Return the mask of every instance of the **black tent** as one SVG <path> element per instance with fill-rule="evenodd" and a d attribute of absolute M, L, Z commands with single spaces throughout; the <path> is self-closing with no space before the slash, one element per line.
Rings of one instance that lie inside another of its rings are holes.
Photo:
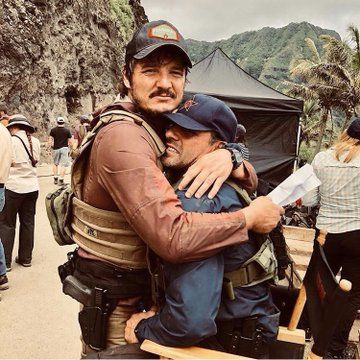
<path fill-rule="evenodd" d="M 250 161 L 254 165 L 259 177 L 269 182 L 273 185 L 277 185 L 292 172 L 297 153 L 298 141 L 299 119 L 302 112 L 303 102 L 285 95 L 258 81 L 233 62 L 222 50 L 218 48 L 202 60 L 193 66 L 188 76 L 189 82 L 186 87 L 186 94 L 191 95 L 197 93 L 202 93 L 214 96 L 224 101 L 235 113 L 239 123 L 243 124 L 247 130 L 246 138 L 250 151 Z"/>

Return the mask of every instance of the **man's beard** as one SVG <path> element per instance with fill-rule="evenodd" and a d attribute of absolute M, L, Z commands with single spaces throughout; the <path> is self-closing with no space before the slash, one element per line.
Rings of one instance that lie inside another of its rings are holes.
<path fill-rule="evenodd" d="M 190 162 L 186 163 L 182 160 L 178 158 L 174 158 L 168 157 L 167 156 L 165 153 L 160 159 L 164 167 L 165 167 L 170 170 L 180 170 L 187 169 L 191 164 Z"/>

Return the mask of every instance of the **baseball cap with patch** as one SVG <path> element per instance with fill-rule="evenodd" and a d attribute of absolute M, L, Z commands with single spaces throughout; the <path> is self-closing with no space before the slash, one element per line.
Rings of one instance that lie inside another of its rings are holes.
<path fill-rule="evenodd" d="M 187 51 L 186 43 L 183 37 L 173 25 L 166 21 L 162 20 L 154 21 L 145 24 L 138 30 L 137 30 L 132 39 L 127 45 L 126 50 L 125 61 L 127 62 L 132 58 L 139 59 L 143 59 L 155 50 L 163 46 L 174 46 L 182 51 L 188 67 L 192 67 L 191 61 Z"/>
<path fill-rule="evenodd" d="M 220 140 L 227 142 L 233 142 L 235 138 L 237 126 L 237 120 L 235 115 L 231 109 L 222 101 L 213 97 L 201 94 L 196 94 L 180 106 L 177 112 L 165 114 L 163 116 L 181 127 L 185 129 L 197 131 L 214 131 Z"/>

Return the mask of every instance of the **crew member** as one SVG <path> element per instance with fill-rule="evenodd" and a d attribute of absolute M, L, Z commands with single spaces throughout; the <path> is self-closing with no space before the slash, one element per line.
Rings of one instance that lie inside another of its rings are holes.
<path fill-rule="evenodd" d="M 65 121 L 63 117 L 57 117 L 56 122 L 57 122 L 57 126 L 51 129 L 49 138 L 48 142 L 53 149 L 53 172 L 54 184 L 59 185 L 64 185 L 64 178 L 66 169 L 69 165 L 69 148 L 71 141 L 72 136 L 71 132 L 65 125 Z"/>

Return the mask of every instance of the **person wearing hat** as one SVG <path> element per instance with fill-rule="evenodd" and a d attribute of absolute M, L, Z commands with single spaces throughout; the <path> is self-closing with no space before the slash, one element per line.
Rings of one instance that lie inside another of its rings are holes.
<path fill-rule="evenodd" d="M 19 236 L 19 246 L 15 262 L 25 267 L 31 266 L 34 241 L 35 209 L 39 191 L 39 185 L 36 170 L 36 164 L 40 158 L 40 143 L 38 139 L 32 135 L 35 130 L 26 117 L 21 114 L 16 114 L 11 116 L 7 127 L 11 134 L 13 152 L 14 156 L 12 165 L 8 179 L 5 184 L 5 205 L 4 209 L 0 214 L 0 234 L 4 247 L 7 271 L 11 271 L 16 225 L 16 217 L 19 216 L 20 225 Z"/>
<path fill-rule="evenodd" d="M 76 127 L 73 133 L 73 140 L 71 146 L 70 154 L 71 158 L 75 159 L 78 155 L 79 154 L 79 150 L 78 149 L 82 141 L 88 132 L 90 128 L 90 115 L 86 114 L 84 114 L 79 117 L 80 124 L 76 126 Z"/>
<path fill-rule="evenodd" d="M 253 285 L 249 282 L 245 287 L 234 287 L 234 299 L 229 299 L 227 295 L 222 295 L 222 288 L 224 272 L 235 271 L 260 250 L 255 235 L 249 231 L 249 240 L 242 244 L 227 247 L 216 255 L 203 260 L 179 264 L 164 262 L 165 302 L 155 315 L 154 311 L 135 314 L 129 319 L 125 330 L 126 340 L 131 343 L 138 342 L 148 339 L 167 346 L 192 346 L 218 333 L 217 323 L 221 327 L 227 326 L 227 334 L 218 334 L 218 350 L 226 351 L 256 358 L 266 358 L 268 347 L 277 337 L 279 313 L 272 301 L 268 281 L 275 276 L 276 262 L 273 251 L 271 257 L 274 262 L 273 276 L 267 277 Z M 174 183 L 178 182 L 185 171 L 200 157 L 234 141 L 236 132 L 237 119 L 231 109 L 220 100 L 206 95 L 196 94 L 174 113 L 163 115 L 168 123 L 166 134 L 166 150 L 161 160 Z M 224 183 L 214 198 L 209 199 L 206 193 L 200 198 L 187 198 L 185 194 L 186 190 L 177 190 L 176 193 L 184 210 L 205 213 L 216 213 L 234 211 L 244 207 L 236 191 L 229 183 Z M 254 352 L 241 352 L 241 346 L 244 351 L 244 343 L 238 342 L 239 348 L 230 347 L 230 325 L 240 329 L 244 320 L 253 329 L 254 341 L 246 346 Z M 263 338 L 259 341 L 259 334 Z"/>
<path fill-rule="evenodd" d="M 89 130 L 91 119 L 90 121 L 90 117 L 88 114 L 84 114 L 79 117 L 80 124 L 76 127 L 74 134 L 74 145 L 73 149 L 77 149 L 86 135 Z"/>
<path fill-rule="evenodd" d="M 316 155 L 312 163 L 316 176 L 320 179 L 321 185 L 306 195 L 302 200 L 304 206 L 315 206 L 320 205 L 319 213 L 316 222 L 316 227 L 327 233 L 324 246 L 324 251 L 329 264 L 334 274 L 338 273 L 341 268 L 341 277 L 352 283 L 348 304 L 336 329 L 325 358 L 354 358 L 355 351 L 348 344 L 349 334 L 360 306 L 360 117 L 355 117 L 346 130 L 340 134 L 339 138 L 331 148 Z"/>
<path fill-rule="evenodd" d="M 59 116 L 56 120 L 57 126 L 51 129 L 48 143 L 53 149 L 53 172 L 54 184 L 60 186 L 64 185 L 64 179 L 66 168 L 70 165 L 69 160 L 69 148 L 71 144 L 72 135 L 70 130 L 65 126 L 65 122 L 64 118 Z"/>
<path fill-rule="evenodd" d="M 93 129 L 107 112 L 118 111 L 129 114 L 127 121 L 114 121 L 99 130 L 90 150 L 80 200 L 98 210 L 97 222 L 102 222 L 102 211 L 118 212 L 118 218 L 123 218 L 127 229 L 133 230 L 138 238 L 137 246 L 143 247 L 138 254 L 145 254 L 144 247 L 146 242 L 159 256 L 171 262 L 188 261 L 210 256 L 225 246 L 246 241 L 248 229 L 255 229 L 260 232 L 269 232 L 280 219 L 281 209 L 266 198 L 257 199 L 249 208 L 226 214 L 199 214 L 184 211 L 173 189 L 165 177 L 158 160 L 157 145 L 162 149 L 165 131 L 163 119 L 158 117 L 163 113 L 175 110 L 182 100 L 187 72 L 191 65 L 184 39 L 177 29 L 167 21 L 160 20 L 147 23 L 136 32 L 126 48 L 125 64 L 122 74 L 121 100 L 96 111 L 91 125 Z M 106 336 L 102 337 L 108 350 L 115 345 L 128 356 L 134 347 L 127 346 L 124 336 L 125 322 L 136 309 L 140 299 L 149 292 L 149 281 L 146 286 L 136 287 L 136 283 L 142 284 L 149 275 L 145 267 L 129 275 L 128 264 L 124 260 L 125 252 L 129 257 L 134 257 L 126 244 L 129 239 L 123 239 L 124 231 L 118 231 L 116 244 L 124 245 L 124 252 L 118 255 L 103 244 L 105 240 L 91 238 L 91 242 L 84 243 L 80 236 L 73 238 L 79 247 L 76 253 L 75 275 L 78 281 L 111 291 L 107 288 L 111 282 L 122 285 L 122 294 L 106 320 Z M 214 195 L 221 184 L 232 172 L 250 192 L 256 187 L 256 175 L 252 166 L 246 162 L 240 164 L 229 150 L 220 149 L 201 157 L 185 175 L 182 187 L 195 178 L 186 195 L 201 195 L 212 185 L 210 196 Z M 83 355 L 96 351 L 91 344 L 91 336 L 84 334 Z M 137 255 L 138 261 L 134 266 L 139 267 L 145 259 Z M 131 114 L 141 116 L 142 120 L 132 120 Z M 149 126 L 147 131 L 140 123 L 144 121 Z M 157 146 L 153 136 L 149 136 L 149 131 L 156 134 Z M 265 213 L 260 222 L 258 213 Z M 81 318 L 86 317 L 86 311 L 82 311 Z M 79 155 L 86 157 L 88 152 Z M 115 275 L 122 274 L 121 279 Z"/>
<path fill-rule="evenodd" d="M 13 153 L 12 148 L 11 137 L 9 132 L 4 125 L 0 121 L 0 141 L 1 145 L 0 158 L 0 214 L 4 208 L 5 202 L 5 183 L 7 180 L 9 175 L 10 169 L 13 159 Z M 9 287 L 8 284 L 8 279 L 6 273 L 6 263 L 4 250 L 0 235 L 0 290 L 5 290 Z M 1 301 L 1 294 L 0 299 Z"/>

